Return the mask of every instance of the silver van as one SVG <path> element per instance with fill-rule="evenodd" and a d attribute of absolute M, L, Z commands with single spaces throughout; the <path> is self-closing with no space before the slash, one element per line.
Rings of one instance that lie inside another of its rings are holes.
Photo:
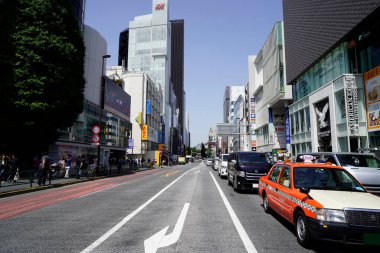
<path fill-rule="evenodd" d="M 331 163 L 344 168 L 348 171 L 370 192 L 375 194 L 380 195 L 380 159 L 376 157 L 376 155 L 372 153 L 357 153 L 335 152 L 309 152 L 303 153 L 297 155 L 296 162 L 302 162 L 301 155 L 311 155 L 316 157 L 317 162 L 331 162 Z"/>

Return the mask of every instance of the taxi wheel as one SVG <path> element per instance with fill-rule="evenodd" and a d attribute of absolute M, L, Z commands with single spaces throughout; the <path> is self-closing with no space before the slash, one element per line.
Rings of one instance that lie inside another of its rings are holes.
<path fill-rule="evenodd" d="M 271 209 L 270 210 L 268 199 L 266 194 L 264 194 L 263 197 L 263 204 L 264 210 L 266 213 L 270 213 Z"/>
<path fill-rule="evenodd" d="M 306 218 L 303 212 L 302 211 L 298 211 L 295 217 L 295 224 L 297 240 L 302 246 L 306 247 L 310 246 L 311 240 Z"/>

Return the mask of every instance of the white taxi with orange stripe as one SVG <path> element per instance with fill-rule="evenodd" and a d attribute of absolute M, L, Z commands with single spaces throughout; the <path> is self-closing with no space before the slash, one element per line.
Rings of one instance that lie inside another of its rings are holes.
<path fill-rule="evenodd" d="M 365 244 L 380 245 L 380 197 L 367 192 L 363 186 L 348 172 L 344 168 L 329 164 L 323 164 L 307 162 L 301 163 L 284 162 L 275 164 L 267 175 L 260 178 L 259 185 L 259 193 L 263 200 L 263 205 L 265 212 L 275 211 L 287 220 L 295 225 L 297 240 L 302 246 L 308 246 L 314 238 L 355 244 Z"/>

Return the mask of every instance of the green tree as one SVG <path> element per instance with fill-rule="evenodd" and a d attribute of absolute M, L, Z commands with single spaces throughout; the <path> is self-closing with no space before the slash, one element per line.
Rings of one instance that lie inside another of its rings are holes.
<path fill-rule="evenodd" d="M 206 157 L 206 151 L 204 143 L 201 143 L 201 154 L 202 158 Z"/>
<path fill-rule="evenodd" d="M 17 155 L 21 158 L 30 157 L 48 149 L 48 145 L 55 141 L 58 136 L 57 129 L 71 126 L 83 109 L 84 73 L 84 44 L 79 25 L 72 8 L 67 0 L 0 0 L 0 68 L 3 72 L 0 76 L 0 152 L 12 153 Z"/>

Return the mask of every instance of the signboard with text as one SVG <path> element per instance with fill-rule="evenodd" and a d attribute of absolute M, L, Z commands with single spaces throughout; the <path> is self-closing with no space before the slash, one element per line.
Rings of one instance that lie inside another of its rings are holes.
<path fill-rule="evenodd" d="M 380 65 L 364 73 L 365 93 L 366 108 L 366 112 L 367 124 L 368 132 L 380 131 Z"/>
<path fill-rule="evenodd" d="M 358 136 L 359 134 L 359 124 L 358 103 L 358 94 L 354 75 L 347 75 L 346 78 L 346 103 L 347 121 L 349 132 L 351 136 Z"/>
<path fill-rule="evenodd" d="M 146 125 L 142 125 L 141 138 L 143 140 L 148 140 L 148 126 Z"/>

